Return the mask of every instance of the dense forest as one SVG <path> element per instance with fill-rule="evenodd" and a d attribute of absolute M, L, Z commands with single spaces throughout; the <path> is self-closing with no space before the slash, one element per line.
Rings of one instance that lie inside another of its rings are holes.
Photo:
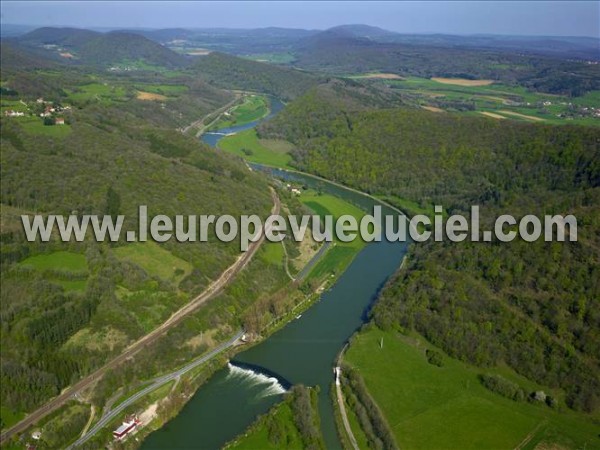
<path fill-rule="evenodd" d="M 301 169 L 383 197 L 406 209 L 409 214 L 430 210 L 433 204 L 443 205 L 446 213 L 469 215 L 470 205 L 481 205 L 483 230 L 499 214 L 511 214 L 518 218 L 526 214 L 574 214 L 578 220 L 578 242 L 562 243 L 530 242 L 469 242 L 455 243 L 430 241 L 413 246 L 407 269 L 400 271 L 383 292 L 370 316 L 381 328 L 415 329 L 453 356 L 484 366 L 505 363 L 532 380 L 565 390 L 565 402 L 572 408 L 593 412 L 599 405 L 600 380 L 598 376 L 600 331 L 599 217 L 600 193 L 600 131 L 589 127 L 556 127 L 464 117 L 403 109 L 376 110 L 357 106 L 355 102 L 342 100 L 357 97 L 352 93 L 331 102 L 329 86 L 320 86 L 289 105 L 283 113 L 260 128 L 261 136 L 287 139 L 295 144 L 294 164 Z"/>
<path fill-rule="evenodd" d="M 283 68 L 260 62 L 242 59 L 222 53 L 216 52 L 196 60 L 192 66 L 193 70 L 198 71 L 204 79 L 221 87 L 256 91 L 276 96 L 285 101 L 292 99 L 302 94 L 317 83 L 318 78 L 308 73 L 287 68 Z"/>

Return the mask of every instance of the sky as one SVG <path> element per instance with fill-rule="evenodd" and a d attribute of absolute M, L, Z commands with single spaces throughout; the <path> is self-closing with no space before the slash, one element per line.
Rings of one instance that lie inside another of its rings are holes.
<path fill-rule="evenodd" d="M 337 25 L 362 23 L 402 33 L 493 34 L 518 35 L 590 36 L 600 38 L 600 1 L 431 1 L 414 2 L 410 1 L 317 1 L 305 2 L 283 1 L 278 2 L 230 1 L 211 2 L 189 1 L 177 2 L 169 1 L 23 1 L 1 0 L 1 24 L 19 24 L 41 26 L 103 27 L 118 28 L 165 28 L 176 27 L 199 28 L 217 27 L 234 28 L 256 28 L 272 26 L 291 28 L 324 29 Z"/>

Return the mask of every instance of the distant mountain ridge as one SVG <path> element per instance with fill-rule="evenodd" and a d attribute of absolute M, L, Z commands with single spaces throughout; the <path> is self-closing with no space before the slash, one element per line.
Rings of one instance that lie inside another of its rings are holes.
<path fill-rule="evenodd" d="M 378 27 L 362 24 L 349 24 L 337 26 L 324 30 L 315 30 L 275 27 L 269 27 L 252 29 L 224 28 L 201 28 L 127 29 L 101 32 L 88 29 L 45 27 L 34 30 L 17 37 L 18 41 L 29 45 L 53 44 L 76 48 L 90 41 L 116 32 L 122 34 L 142 36 L 152 41 L 163 45 L 176 40 L 184 40 L 215 50 L 236 54 L 296 51 L 331 41 L 346 42 L 356 45 L 365 45 L 370 42 L 377 44 L 408 44 L 418 46 L 428 46 L 500 51 L 557 57 L 563 59 L 600 60 L 600 39 L 592 37 L 532 36 L 487 35 L 483 34 L 471 35 L 431 34 L 409 34 L 387 30 Z M 24 26 L 9 26 L 8 32 L 2 36 L 16 36 L 19 30 L 27 30 Z M 168 57 L 163 54 L 171 63 L 175 63 L 175 59 L 172 55 Z M 104 55 L 105 59 L 110 55 Z"/>
<path fill-rule="evenodd" d="M 44 27 L 35 30 L 18 37 L 14 42 L 43 56 L 85 64 L 103 66 L 142 61 L 148 64 L 169 67 L 181 67 L 187 65 L 188 60 L 184 57 L 158 43 L 139 34 L 126 32 L 114 31 L 103 33 L 85 29 Z"/>

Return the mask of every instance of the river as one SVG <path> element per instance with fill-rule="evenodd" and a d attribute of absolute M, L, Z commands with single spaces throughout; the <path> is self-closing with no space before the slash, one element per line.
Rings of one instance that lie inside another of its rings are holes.
<path fill-rule="evenodd" d="M 256 418 L 282 399 L 282 395 L 291 383 L 320 387 L 319 410 L 324 438 L 328 449 L 341 448 L 335 427 L 332 402 L 329 391 L 333 380 L 333 368 L 336 357 L 348 339 L 364 322 L 369 308 L 388 278 L 399 266 L 407 248 L 407 243 L 391 243 L 384 240 L 368 244 L 355 258 L 348 268 L 328 291 L 298 319 L 291 322 L 259 344 L 236 355 L 231 364 L 220 370 L 196 392 L 177 417 L 149 436 L 142 445 L 142 449 L 170 449 L 181 448 L 216 449 L 243 432 Z M 368 211 L 378 202 L 374 199 L 331 183 L 298 173 L 274 170 L 273 175 L 298 182 L 342 198 Z M 225 135 L 256 126 L 260 121 L 219 131 L 224 134 L 206 133 L 201 140 L 213 146 Z M 281 109 L 276 103 L 269 117 Z M 383 207 L 383 213 L 395 214 L 392 210 Z"/>

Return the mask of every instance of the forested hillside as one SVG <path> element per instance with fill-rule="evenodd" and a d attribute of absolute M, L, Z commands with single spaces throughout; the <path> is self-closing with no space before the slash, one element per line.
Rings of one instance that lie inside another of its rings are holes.
<path fill-rule="evenodd" d="M 267 64 L 243 59 L 221 53 L 216 52 L 203 57 L 198 58 L 193 67 L 206 80 L 218 86 L 256 91 L 273 95 L 285 100 L 292 99 L 302 94 L 317 83 L 317 78 L 305 72 L 286 68 L 282 68 Z"/>
<path fill-rule="evenodd" d="M 409 258 L 409 265 L 385 288 L 371 316 L 382 327 L 418 331 L 453 356 L 484 366 L 505 363 L 532 380 L 565 390 L 565 401 L 571 408 L 593 411 L 598 407 L 600 381 L 598 374 L 600 347 L 599 281 L 600 218 L 600 131 L 590 127 L 555 127 L 463 117 L 410 110 L 362 110 L 329 100 L 320 87 L 290 104 L 282 114 L 260 128 L 262 137 L 286 138 L 295 144 L 294 163 L 300 169 L 385 197 L 411 213 L 431 210 L 431 204 L 443 205 L 447 213 L 469 213 L 470 205 L 481 205 L 484 227 L 498 214 L 576 214 L 579 226 L 578 243 L 529 243 L 519 240 L 509 243 L 427 243 L 415 245 Z"/>
<path fill-rule="evenodd" d="M 266 181 L 249 171 L 243 164 L 174 130 L 187 117 L 195 118 L 228 102 L 232 94 L 182 76 L 168 79 L 139 72 L 130 76 L 91 79 L 87 71 L 57 66 L 39 71 L 24 69 L 32 60 L 16 53 L 10 57 L 22 63 L 5 68 L 3 59 L 3 108 L 21 108 L 26 116 L 0 118 L 1 156 L 1 299 L 0 306 L 2 362 L 0 398 L 4 409 L 20 413 L 33 409 L 158 325 L 216 278 L 239 255 L 239 243 L 220 244 L 211 233 L 207 243 L 126 243 L 123 232 L 121 241 L 112 245 L 92 241 L 61 243 L 55 238 L 50 243 L 26 242 L 21 223 L 20 214 L 95 214 L 126 215 L 125 228 L 135 230 L 139 205 L 147 205 L 150 217 L 157 214 L 266 214 L 273 205 Z M 138 99 L 141 89 L 156 95 L 159 101 Z M 213 312 L 213 325 L 222 325 L 222 312 Z M 194 347 L 178 355 L 188 358 Z M 52 115 L 42 119 L 39 114 L 52 110 Z M 64 118 L 64 124 L 57 124 L 57 117 Z"/>

